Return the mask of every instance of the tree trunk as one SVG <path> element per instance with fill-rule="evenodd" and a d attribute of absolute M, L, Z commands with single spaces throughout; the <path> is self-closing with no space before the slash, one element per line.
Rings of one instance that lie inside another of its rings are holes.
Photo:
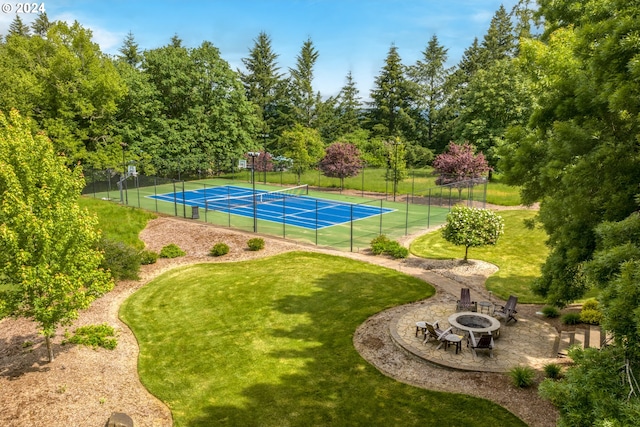
<path fill-rule="evenodd" d="M 50 337 L 47 333 L 45 336 L 47 350 L 48 354 L 49 362 L 53 362 L 54 360 L 54 356 L 51 344 Z"/>
<path fill-rule="evenodd" d="M 465 251 L 464 260 L 462 260 L 466 263 L 468 260 L 468 252 L 469 246 L 467 246 L 465 247 Z"/>

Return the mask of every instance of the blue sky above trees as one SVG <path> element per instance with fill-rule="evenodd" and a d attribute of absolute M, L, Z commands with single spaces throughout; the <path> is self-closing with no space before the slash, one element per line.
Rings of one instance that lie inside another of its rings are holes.
<path fill-rule="evenodd" d="M 436 34 L 441 44 L 449 49 L 449 65 L 455 65 L 475 37 L 482 39 L 496 10 L 502 3 L 509 12 L 518 0 L 411 0 L 294 0 L 184 1 L 157 0 L 152 2 L 124 1 L 57 0 L 43 2 L 50 20 L 77 21 L 93 31 L 94 39 L 105 53 L 115 54 L 129 31 L 133 33 L 141 49 L 151 49 L 167 44 L 176 33 L 188 47 L 195 47 L 206 39 L 219 48 L 223 57 L 234 69 L 242 66 L 241 59 L 246 56 L 259 32 L 264 31 L 271 36 L 274 51 L 279 54 L 279 64 L 283 72 L 295 65 L 295 58 L 305 40 L 310 37 L 320 55 L 315 68 L 314 88 L 326 96 L 335 95 L 345 83 L 345 77 L 351 69 L 361 95 L 367 98 L 375 77 L 379 73 L 390 45 L 395 43 L 404 64 L 414 63 L 421 55 L 432 35 Z M 16 13 L 0 13 L 0 33 L 6 34 L 9 25 Z M 31 14 L 20 14 L 23 21 L 29 24 L 36 16 Z M 18 2 L 11 1 L 14 11 Z"/>

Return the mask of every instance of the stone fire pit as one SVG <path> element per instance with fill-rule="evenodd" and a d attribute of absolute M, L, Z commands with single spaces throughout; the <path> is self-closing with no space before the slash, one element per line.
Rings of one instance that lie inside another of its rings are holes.
<path fill-rule="evenodd" d="M 453 328 L 467 332 L 471 332 L 477 335 L 479 334 L 491 332 L 495 339 L 499 337 L 501 324 L 498 320 L 488 315 L 474 312 L 459 312 L 451 315 L 448 319 L 449 323 Z"/>

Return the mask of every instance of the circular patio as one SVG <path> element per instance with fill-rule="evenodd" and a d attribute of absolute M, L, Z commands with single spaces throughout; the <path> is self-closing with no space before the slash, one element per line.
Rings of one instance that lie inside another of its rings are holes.
<path fill-rule="evenodd" d="M 502 325 L 500 329 L 500 338 L 495 340 L 493 358 L 481 351 L 475 359 L 463 340 L 462 350 L 457 355 L 452 348 L 445 350 L 445 346 L 438 348 L 439 343 L 432 339 L 425 343 L 421 331 L 416 337 L 416 322 L 421 321 L 433 322 L 438 321 L 440 328 L 444 330 L 450 327 L 448 317 L 455 313 L 455 303 L 427 302 L 392 319 L 389 327 L 391 336 L 396 345 L 412 355 L 427 362 L 454 369 L 471 371 L 494 372 L 507 372 L 515 366 L 529 366 L 535 369 L 542 369 L 544 365 L 557 361 L 554 347 L 559 337 L 554 328 L 543 322 L 519 316 L 517 322 L 511 322 L 507 325 Z"/>

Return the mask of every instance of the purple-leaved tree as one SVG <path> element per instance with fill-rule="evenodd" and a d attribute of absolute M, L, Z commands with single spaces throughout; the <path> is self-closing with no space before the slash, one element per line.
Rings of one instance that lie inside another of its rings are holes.
<path fill-rule="evenodd" d="M 362 162 L 359 150 L 352 144 L 348 143 L 336 142 L 326 148 L 324 157 L 319 164 L 319 168 L 326 177 L 340 178 L 340 188 L 343 189 L 344 185 L 344 178 L 356 176 L 362 168 Z"/>
<path fill-rule="evenodd" d="M 439 176 L 436 182 L 439 185 L 453 184 L 465 181 L 470 184 L 475 180 L 482 177 L 491 170 L 483 153 L 475 154 L 473 146 L 467 142 L 461 145 L 451 142 L 446 151 L 436 156 L 432 164 L 436 172 Z"/>

